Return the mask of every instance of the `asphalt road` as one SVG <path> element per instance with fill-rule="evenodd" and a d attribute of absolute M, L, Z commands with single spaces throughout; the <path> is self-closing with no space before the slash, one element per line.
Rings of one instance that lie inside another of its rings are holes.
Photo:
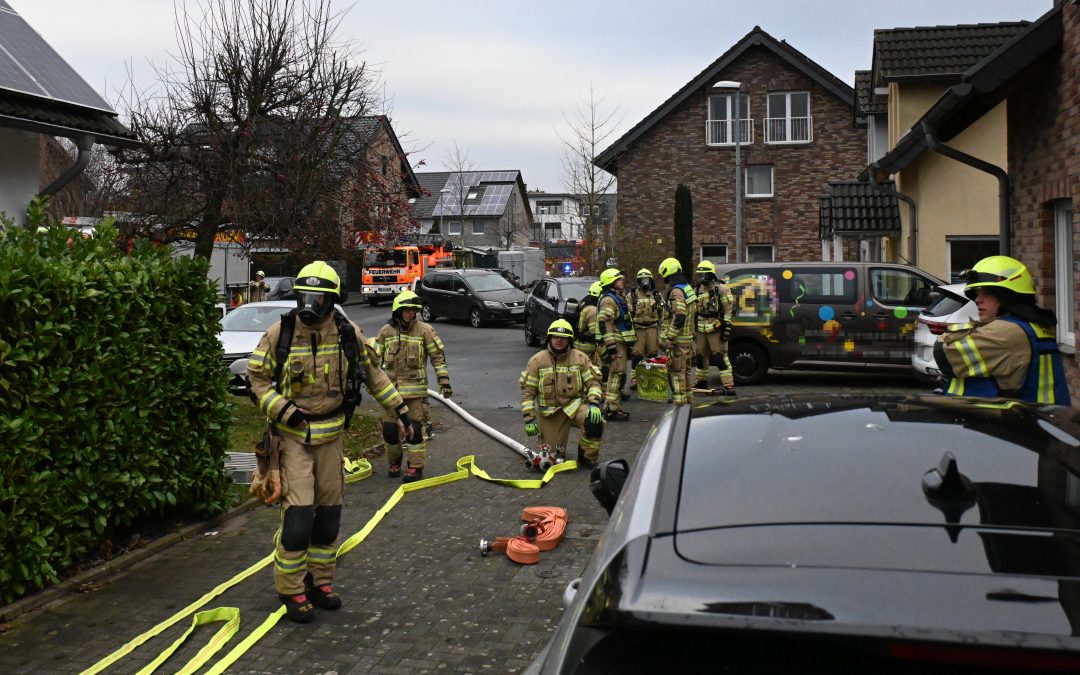
<path fill-rule="evenodd" d="M 529 358 L 537 350 L 525 345 L 522 324 L 507 324 L 473 328 L 466 322 L 438 319 L 433 325 L 445 344 L 455 399 L 465 407 L 476 410 L 517 409 L 520 401 L 518 378 Z M 853 393 L 915 393 L 927 391 L 927 387 L 908 375 L 877 372 L 835 373 L 800 371 L 772 371 L 764 384 L 738 389 L 740 395 L 817 393 L 822 392 Z M 346 305 L 346 313 L 361 326 L 365 336 L 374 336 L 391 315 L 389 303 L 373 307 L 363 304 Z M 718 376 L 713 368 L 710 380 L 711 386 L 720 386 Z M 433 370 L 428 376 L 434 382 Z M 656 404 L 641 403 L 651 407 Z"/>

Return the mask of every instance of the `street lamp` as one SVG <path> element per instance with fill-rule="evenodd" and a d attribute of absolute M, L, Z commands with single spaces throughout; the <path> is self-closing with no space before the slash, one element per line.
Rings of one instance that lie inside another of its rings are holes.
<path fill-rule="evenodd" d="M 443 217 L 445 210 L 445 204 L 447 196 L 451 191 L 449 187 L 445 187 L 440 190 L 440 216 L 439 220 L 440 232 L 440 237 L 445 238 L 447 235 L 443 228 Z"/>
<path fill-rule="evenodd" d="M 735 145 L 735 242 L 736 249 L 735 254 L 735 262 L 742 262 L 743 236 L 742 209 L 742 188 L 741 147 L 740 93 L 742 85 L 740 81 L 717 81 L 712 87 L 724 89 L 734 89 L 734 113 L 735 123 L 734 127 Z"/>

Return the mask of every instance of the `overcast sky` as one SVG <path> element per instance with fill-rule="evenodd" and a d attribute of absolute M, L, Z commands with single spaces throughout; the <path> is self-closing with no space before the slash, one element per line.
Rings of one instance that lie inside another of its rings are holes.
<path fill-rule="evenodd" d="M 566 136 L 566 121 L 591 85 L 605 97 L 604 108 L 618 113 L 620 133 L 633 126 L 757 25 L 777 39 L 783 39 L 850 85 L 855 70 L 870 67 L 873 29 L 882 28 L 1025 20 L 1033 20 L 1052 7 L 1052 0 L 901 0 L 893 3 L 868 0 L 650 0 L 413 1 L 361 0 L 353 4 L 342 25 L 341 36 L 356 41 L 364 59 L 380 71 L 394 127 L 420 170 L 443 170 L 455 140 L 480 170 L 521 170 L 530 189 L 563 192 L 559 132 Z M 153 85 L 153 64 L 165 64 L 175 46 L 173 0 L 7 0 L 105 99 L 115 103 L 130 64 L 139 87 Z"/>

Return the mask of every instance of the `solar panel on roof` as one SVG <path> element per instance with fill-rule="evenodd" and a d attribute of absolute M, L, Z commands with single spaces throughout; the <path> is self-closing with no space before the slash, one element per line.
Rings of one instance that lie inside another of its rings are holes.
<path fill-rule="evenodd" d="M 35 30 L 4 1 L 0 0 L 0 89 L 7 90 L 96 109 L 111 113 L 115 112 Z"/>

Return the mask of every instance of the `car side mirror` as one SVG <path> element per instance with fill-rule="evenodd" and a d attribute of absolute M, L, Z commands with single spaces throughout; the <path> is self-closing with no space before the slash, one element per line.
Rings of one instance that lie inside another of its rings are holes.
<path fill-rule="evenodd" d="M 573 298 L 569 298 L 560 302 L 557 309 L 559 316 L 567 316 L 576 313 L 579 308 L 579 304 L 577 300 Z"/>
<path fill-rule="evenodd" d="M 621 458 L 602 462 L 593 469 L 590 475 L 590 488 L 593 495 L 610 516 L 627 478 L 629 471 L 629 466 L 626 460 Z"/>
<path fill-rule="evenodd" d="M 463 288 L 459 288 L 458 290 L 457 288 L 457 293 L 461 295 L 466 295 L 467 293 L 467 289 Z"/>

